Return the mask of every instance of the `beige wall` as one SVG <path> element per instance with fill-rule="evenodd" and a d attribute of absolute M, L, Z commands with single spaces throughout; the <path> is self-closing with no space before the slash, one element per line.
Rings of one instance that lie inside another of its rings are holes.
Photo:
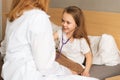
<path fill-rule="evenodd" d="M 63 8 L 67 6 L 74 5 L 78 6 L 82 9 L 87 10 L 102 11 L 106 11 L 105 12 L 107 11 L 112 12 L 120 12 L 120 0 L 51 0 L 51 2 L 50 6 L 53 7 L 59 7 L 57 8 L 63 7 Z"/>
<path fill-rule="evenodd" d="M 11 6 L 12 0 L 2 0 L 2 12 L 5 13 L 9 11 Z"/>
<path fill-rule="evenodd" d="M 6 14 L 7 13 L 8 13 L 10 9 L 12 1 L 13 0 L 2 0 L 2 24 L 1 28 L 2 26 L 2 31 L 6 30 L 5 29 L 6 17 L 5 18 Z M 4 33 L 2 33 L 2 35 L 0 37 L 2 37 L 3 40 Z M 3 17 L 4 17 L 4 18 L 3 19 Z"/>

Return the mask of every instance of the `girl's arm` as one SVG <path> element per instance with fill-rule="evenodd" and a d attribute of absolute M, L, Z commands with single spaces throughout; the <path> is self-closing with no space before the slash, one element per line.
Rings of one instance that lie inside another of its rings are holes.
<path fill-rule="evenodd" d="M 92 64 L 92 54 L 93 53 L 89 52 L 85 54 L 86 59 L 85 66 L 86 64 L 85 69 L 82 74 L 84 76 L 90 76 L 89 72 Z"/>

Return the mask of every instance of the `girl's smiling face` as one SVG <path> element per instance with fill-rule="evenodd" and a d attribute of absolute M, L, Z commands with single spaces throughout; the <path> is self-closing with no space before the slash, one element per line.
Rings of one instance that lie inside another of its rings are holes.
<path fill-rule="evenodd" d="M 63 32 L 65 32 L 67 34 L 72 34 L 74 31 L 76 27 L 76 24 L 71 14 L 64 12 L 62 18 L 62 28 Z"/>

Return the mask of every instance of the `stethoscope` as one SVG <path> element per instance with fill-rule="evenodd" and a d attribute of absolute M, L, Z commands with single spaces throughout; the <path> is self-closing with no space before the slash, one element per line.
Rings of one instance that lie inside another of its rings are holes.
<path fill-rule="evenodd" d="M 68 43 L 67 42 L 72 38 L 70 36 L 64 43 L 63 32 L 62 33 L 62 45 L 60 47 L 59 51 L 59 55 L 56 56 L 56 59 L 59 57 L 62 51 L 64 45 Z"/>

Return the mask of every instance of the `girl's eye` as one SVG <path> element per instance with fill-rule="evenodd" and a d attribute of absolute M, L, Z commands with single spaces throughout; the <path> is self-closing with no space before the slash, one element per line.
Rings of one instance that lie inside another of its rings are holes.
<path fill-rule="evenodd" d="M 64 21 L 62 18 L 61 22 L 63 23 L 72 24 L 68 21 Z"/>
<path fill-rule="evenodd" d="M 62 18 L 61 22 L 65 22 Z"/>
<path fill-rule="evenodd" d="M 67 20 L 67 24 L 70 24 L 69 20 L 68 22 Z"/>

